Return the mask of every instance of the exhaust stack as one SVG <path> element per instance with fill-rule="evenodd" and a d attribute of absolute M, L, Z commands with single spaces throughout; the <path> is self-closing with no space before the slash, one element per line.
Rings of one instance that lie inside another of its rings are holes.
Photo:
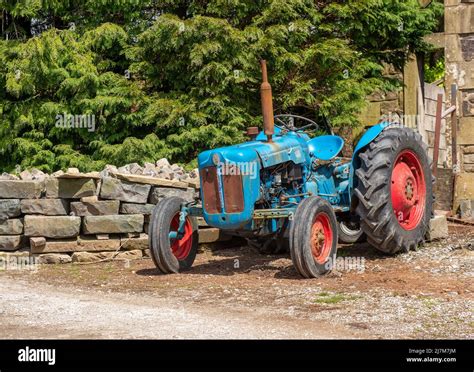
<path fill-rule="evenodd" d="M 271 86 L 268 81 L 266 62 L 264 59 L 260 61 L 262 73 L 262 83 L 260 88 L 262 109 L 264 128 L 264 132 L 267 137 L 268 142 L 272 142 L 272 137 L 274 133 L 274 118 L 272 98 L 272 91 Z"/>

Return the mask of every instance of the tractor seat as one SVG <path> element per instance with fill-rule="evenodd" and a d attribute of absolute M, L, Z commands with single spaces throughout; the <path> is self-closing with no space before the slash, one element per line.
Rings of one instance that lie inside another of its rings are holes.
<path fill-rule="evenodd" d="M 331 160 L 339 154 L 342 149 L 344 145 L 344 141 L 341 137 L 333 135 L 324 135 L 312 139 L 308 141 L 308 148 L 310 152 L 315 157 L 320 160 L 327 161 Z"/>

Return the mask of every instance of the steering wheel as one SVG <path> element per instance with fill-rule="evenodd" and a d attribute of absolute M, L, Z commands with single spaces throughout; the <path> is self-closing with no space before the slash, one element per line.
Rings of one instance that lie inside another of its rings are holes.
<path fill-rule="evenodd" d="M 315 129 L 319 129 L 319 125 L 314 121 L 305 117 L 297 115 L 289 114 L 282 114 L 278 115 L 275 115 L 274 117 L 276 121 L 290 131 L 303 131 L 308 129 L 312 127 L 315 127 Z M 308 122 L 309 124 L 306 125 L 302 127 L 297 128 L 291 123 L 289 124 L 285 122 L 282 118 L 289 118 L 301 120 Z"/>

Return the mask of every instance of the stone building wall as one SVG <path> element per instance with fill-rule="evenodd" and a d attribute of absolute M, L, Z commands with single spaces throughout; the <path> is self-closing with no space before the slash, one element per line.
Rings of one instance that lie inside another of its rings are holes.
<path fill-rule="evenodd" d="M 369 126 L 377 124 L 383 117 L 388 117 L 397 120 L 397 117 L 401 117 L 404 112 L 404 89 L 399 89 L 401 90 L 386 93 L 376 92 L 366 98 L 368 102 L 367 106 L 361 115 L 361 120 L 364 126 Z M 399 80 L 400 82 L 404 81 L 404 71 L 399 71 L 392 66 L 386 64 L 384 71 L 384 76 Z"/>
<path fill-rule="evenodd" d="M 445 80 L 447 93 L 450 100 L 450 88 L 452 84 L 456 84 L 458 88 L 457 102 L 458 106 L 457 112 L 458 120 L 457 126 L 458 130 L 457 142 L 458 146 L 458 159 L 459 169 L 455 170 L 458 174 L 456 181 L 454 209 L 457 209 L 460 199 L 474 199 L 474 0 L 445 0 L 445 43 L 446 75 Z"/>

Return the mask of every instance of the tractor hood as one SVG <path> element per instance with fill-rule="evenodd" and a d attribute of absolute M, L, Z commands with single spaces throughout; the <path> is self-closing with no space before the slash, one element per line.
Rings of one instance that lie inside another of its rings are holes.
<path fill-rule="evenodd" d="M 289 133 L 284 135 L 277 135 L 273 137 L 273 142 L 262 141 L 258 140 L 236 145 L 205 151 L 198 155 L 201 185 L 201 197 L 203 201 L 203 215 L 207 223 L 212 226 L 227 230 L 240 229 L 252 222 L 255 203 L 261 198 L 260 175 L 262 169 L 280 164 L 285 162 L 292 161 L 296 164 L 301 164 L 309 160 L 307 140 L 308 136 L 304 134 Z"/>
<path fill-rule="evenodd" d="M 199 168 L 214 165 L 219 161 L 221 162 L 242 163 L 259 161 L 260 168 L 267 168 L 285 162 L 292 161 L 296 164 L 300 164 L 309 159 L 307 142 L 309 138 L 306 134 L 290 132 L 284 135 L 275 136 L 273 142 L 259 141 L 258 140 L 202 152 L 198 157 Z"/>

